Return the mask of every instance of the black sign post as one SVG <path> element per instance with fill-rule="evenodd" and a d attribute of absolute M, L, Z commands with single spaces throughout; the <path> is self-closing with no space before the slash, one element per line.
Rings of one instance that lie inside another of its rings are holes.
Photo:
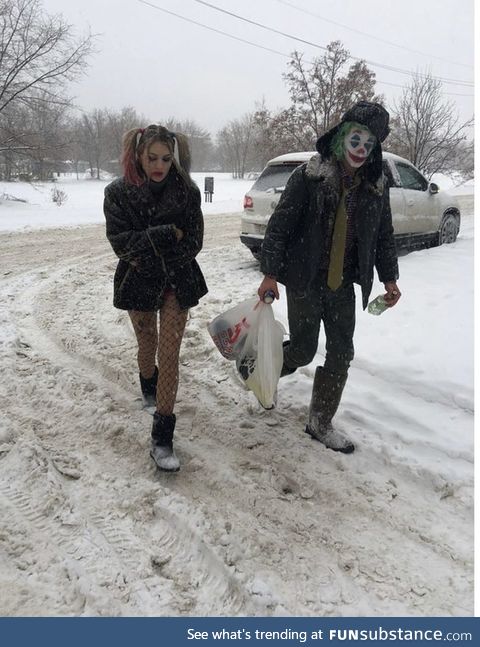
<path fill-rule="evenodd" d="M 207 176 L 204 180 L 204 184 L 205 202 L 212 202 L 212 198 L 214 191 L 214 177 Z"/>

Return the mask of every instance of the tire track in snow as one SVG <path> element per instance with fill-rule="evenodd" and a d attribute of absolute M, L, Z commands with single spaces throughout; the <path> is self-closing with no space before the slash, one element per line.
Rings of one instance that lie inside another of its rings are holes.
<path fill-rule="evenodd" d="M 169 542 L 171 556 L 170 570 L 177 561 L 176 554 L 182 557 L 181 562 L 185 562 L 185 555 L 191 555 L 187 560 L 191 574 L 197 584 L 206 582 L 210 592 L 212 588 L 223 592 L 218 609 L 209 594 L 200 607 L 197 603 L 195 593 L 191 597 L 187 606 L 185 602 L 185 587 L 182 588 L 182 595 L 176 594 L 174 600 L 169 600 L 166 607 L 171 609 L 178 605 L 180 610 L 201 609 L 201 614 L 214 613 L 239 613 L 251 608 L 247 602 L 248 596 L 226 566 L 199 536 L 190 530 L 189 541 L 185 543 L 183 536 L 188 525 L 183 521 L 183 532 L 175 538 L 170 531 Z M 34 315 L 25 317 L 19 325 L 22 337 L 33 352 L 56 366 L 62 365 L 66 370 L 71 371 L 73 366 L 78 381 L 89 380 L 99 391 L 108 391 L 119 401 L 125 400 L 125 389 L 112 383 L 97 373 L 89 358 L 80 357 L 70 349 L 64 348 L 57 336 L 54 329 L 45 327 L 44 323 Z M 29 307 L 34 303 L 34 312 L 38 301 L 43 302 L 52 285 L 58 285 L 65 272 L 65 268 L 58 269 L 40 284 L 24 289 L 21 302 Z M 114 527 L 110 530 L 104 526 L 101 531 L 103 537 L 107 536 L 113 541 L 118 535 L 118 528 Z M 137 547 L 126 544 L 121 552 L 127 554 L 138 554 Z M 172 580 L 175 588 L 176 577 L 184 576 L 183 568 L 177 568 L 176 575 Z M 17 311 L 17 316 L 22 317 L 22 305 Z M 164 525 L 163 534 L 168 534 L 169 527 Z M 176 526 L 181 526 L 182 522 L 177 519 Z M 99 522 L 100 517 L 96 515 L 95 520 Z M 95 557 L 92 562 L 94 570 Z M 148 597 L 148 593 L 142 596 Z"/>
<path fill-rule="evenodd" d="M 9 462 L 17 464 L 20 453 L 26 477 L 21 484 L 17 478 L 13 486 L 8 482 L 0 482 L 0 492 L 9 502 L 10 525 L 23 528 L 21 535 L 29 537 L 32 552 L 40 546 L 42 550 L 42 561 L 64 563 L 86 598 L 85 607 L 86 615 L 169 615 L 175 610 L 179 615 L 192 612 L 197 615 L 235 615 L 249 612 L 251 608 L 241 587 L 218 557 L 186 521 L 156 502 L 149 537 L 143 530 L 140 536 L 136 535 L 127 516 L 125 521 L 112 511 L 107 511 L 100 504 L 67 493 L 75 488 L 64 488 L 50 457 L 32 434 L 30 439 L 19 440 L 10 457 L 4 459 L 4 476 L 10 477 Z M 215 601 L 211 597 L 211 591 L 216 591 Z M 29 474 L 35 474 L 31 485 Z"/>
<path fill-rule="evenodd" d="M 16 525 L 25 529 L 23 533 L 31 538 L 32 549 L 42 548 L 42 561 L 62 563 L 78 583 L 78 587 L 85 597 L 85 610 L 87 614 L 104 615 L 144 615 L 146 599 L 160 601 L 158 612 L 163 607 L 170 609 L 174 601 L 168 591 L 169 586 L 162 585 L 158 577 L 153 590 L 144 582 L 144 570 L 149 561 L 149 556 L 141 542 L 124 530 L 120 519 L 106 519 L 98 513 L 93 515 L 70 497 L 63 487 L 50 458 L 35 438 L 19 440 L 11 455 L 4 459 L 3 468 L 8 473 L 8 464 L 20 455 L 26 476 L 21 483 L 17 477 L 13 484 L 0 482 L 0 491 L 10 503 L 10 513 L 16 520 Z M 32 483 L 29 476 L 33 474 Z"/>
<path fill-rule="evenodd" d="M 153 553 L 154 568 L 177 584 L 177 608 L 189 615 L 194 608 L 208 608 L 207 594 L 215 590 L 216 579 L 208 580 L 210 558 L 221 554 L 220 567 L 243 577 L 241 589 L 268 614 L 354 615 L 361 611 L 366 615 L 435 615 L 440 607 L 444 613 L 467 613 L 470 586 L 468 557 L 450 542 L 459 532 L 454 523 L 468 529 L 467 515 L 455 491 L 442 501 L 442 491 L 427 472 L 415 472 L 393 459 L 379 420 L 370 439 L 368 409 L 361 411 L 363 431 L 348 411 L 357 411 L 356 400 L 347 393 L 347 405 L 338 419 L 363 437 L 357 454 L 349 458 L 335 456 L 304 436 L 300 419 L 305 417 L 307 402 L 299 406 L 294 379 L 284 384 L 280 408 L 272 414 L 279 427 L 269 426 L 270 418 L 253 405 L 250 394 L 241 391 L 221 367 L 211 369 L 216 350 L 206 345 L 203 335 L 206 320 L 225 306 L 210 295 L 217 290 L 214 282 L 204 305 L 188 324 L 184 349 L 179 404 L 179 448 L 184 468 L 176 481 L 151 471 L 150 482 L 161 483 L 167 493 L 177 492 L 175 501 L 160 495 L 153 521 L 143 524 L 141 536 L 158 540 L 159 549 Z M 126 334 L 110 314 L 102 320 L 102 305 L 87 333 L 66 348 L 61 331 L 68 318 L 52 319 L 47 314 L 57 299 L 62 311 L 76 315 L 76 295 L 62 295 L 60 284 L 45 286 L 46 290 L 37 296 L 36 326 L 51 340 L 55 363 L 69 369 L 69 357 L 82 356 L 84 373 L 102 376 L 87 340 L 91 332 L 101 337 L 113 322 L 117 327 L 117 333 L 98 354 L 100 365 L 112 363 L 112 371 L 98 389 L 109 389 L 108 381 L 121 382 L 120 398 L 132 389 L 129 378 L 115 378 L 117 367 L 128 364 L 122 354 L 134 345 L 115 346 Z M 132 454 L 132 446 L 147 450 L 139 441 L 132 441 L 132 433 L 122 432 L 109 438 L 102 456 L 105 474 L 115 474 L 115 468 L 136 481 L 145 470 L 145 462 Z M 205 548 L 170 550 L 170 541 L 183 534 L 190 540 L 189 530 L 204 540 Z M 222 291 L 235 262 L 228 262 L 229 253 L 225 252 L 217 278 Z M 93 303 L 106 290 L 101 285 L 103 269 L 96 266 L 96 275 L 91 285 Z M 99 446 L 91 442 L 101 428 L 85 430 L 85 453 L 99 454 Z M 76 276 L 83 280 L 88 273 L 85 263 L 65 278 L 65 292 Z M 118 503 L 96 487 L 103 508 L 111 503 L 119 516 Z M 410 557 L 403 563 L 393 549 L 401 544 Z M 131 421 L 131 411 L 116 399 L 115 406 L 123 409 L 122 420 Z M 281 612 L 282 601 L 292 599 L 295 590 L 296 605 Z M 205 549 L 206 555 L 198 575 L 191 571 Z M 449 587 L 433 571 L 449 575 L 456 585 Z M 124 497 L 123 480 L 116 477 L 111 483 L 120 488 L 117 497 Z M 402 425 L 413 423 L 412 406 L 402 420 Z M 379 379 L 372 389 L 378 394 L 387 386 Z M 253 279 L 246 274 L 244 284 L 258 282 L 258 272 Z M 182 579 L 181 564 L 188 564 L 187 575 Z M 201 519 L 210 519 L 209 528 L 203 528 Z M 68 448 L 66 432 L 59 440 Z M 130 453 L 130 465 L 120 450 Z M 212 263 L 205 251 L 203 263 Z M 389 386 L 386 392 L 389 398 L 395 388 Z M 437 514 L 442 516 L 442 526 L 438 527 Z M 87 302 L 78 310 L 88 312 Z M 83 288 L 73 284 L 79 296 Z M 379 547 L 373 556 L 369 547 Z M 142 515 L 146 507 L 140 499 Z M 222 579 L 221 588 L 229 585 Z"/>
<path fill-rule="evenodd" d="M 89 356 L 87 348 L 75 349 L 75 342 L 66 349 L 57 330 L 62 329 L 61 322 L 53 316 L 49 324 L 42 320 L 42 314 L 37 312 L 37 302 L 45 305 L 41 307 L 48 315 L 50 312 L 49 303 L 54 301 L 59 290 L 64 290 L 66 284 L 60 280 L 65 273 L 63 267 L 42 282 L 41 286 L 35 286 L 24 292 L 24 299 L 27 304 L 34 304 L 35 319 L 30 318 L 26 328 L 23 323 L 24 336 L 41 355 L 48 357 L 56 364 L 61 364 L 68 368 L 75 364 L 81 369 L 86 369 L 90 379 L 93 368 L 95 381 L 101 389 L 112 392 L 110 381 L 104 382 L 102 373 L 98 374 L 94 371 L 96 361 Z M 259 602 L 249 608 L 253 609 L 257 607 L 262 610 L 269 604 L 269 600 L 263 601 L 263 596 L 256 593 L 255 598 Z M 112 393 L 113 397 L 120 402 L 125 399 L 126 390 L 116 388 L 117 393 Z M 232 584 L 235 580 L 231 578 L 227 583 L 226 589 L 221 582 L 217 582 L 215 589 L 224 588 L 227 592 L 232 589 Z M 75 276 L 81 275 L 85 271 L 89 271 L 87 266 L 90 261 L 87 258 L 87 262 L 82 264 Z M 237 610 L 244 606 L 246 602 L 238 603 L 238 596 L 232 603 Z M 208 558 L 206 566 L 210 572 L 212 568 L 212 559 Z M 206 602 L 205 609 L 212 608 L 211 597 Z M 67 313 L 72 311 L 72 307 L 67 305 L 62 310 Z M 228 600 L 231 594 L 227 594 L 225 603 L 229 605 Z M 66 289 L 67 294 L 75 294 L 72 290 Z M 195 560 L 189 560 L 191 570 Z M 231 552 L 226 551 L 227 558 L 231 558 Z M 221 481 L 221 470 L 218 476 L 218 481 Z M 189 548 L 195 547 L 194 541 Z M 72 279 L 68 279 L 67 286 Z M 211 498 L 211 489 L 208 494 Z M 211 472 L 213 465 L 208 470 Z M 77 291 L 75 298 L 79 295 Z M 222 609 L 222 613 L 226 611 Z"/>

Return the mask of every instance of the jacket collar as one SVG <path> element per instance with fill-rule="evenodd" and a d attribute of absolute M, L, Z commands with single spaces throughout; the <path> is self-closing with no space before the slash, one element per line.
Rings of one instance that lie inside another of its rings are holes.
<path fill-rule="evenodd" d="M 338 170 L 336 161 L 333 157 L 323 160 L 318 153 L 311 157 L 307 164 L 305 172 L 308 179 L 324 183 L 338 193 L 341 191 L 341 175 Z M 382 195 L 384 188 L 384 179 L 383 173 L 374 185 L 367 181 L 364 181 L 363 185 L 369 191 Z"/>
<path fill-rule="evenodd" d="M 340 187 L 340 176 L 337 168 L 336 161 L 332 158 L 322 161 L 321 156 L 317 153 L 311 157 L 306 166 L 306 176 L 311 180 L 325 182 L 338 191 Z"/>

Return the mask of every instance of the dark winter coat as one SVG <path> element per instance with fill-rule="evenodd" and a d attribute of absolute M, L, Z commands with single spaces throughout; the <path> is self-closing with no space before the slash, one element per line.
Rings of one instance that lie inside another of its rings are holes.
<path fill-rule="evenodd" d="M 278 281 L 298 292 L 306 291 L 319 274 L 321 259 L 329 256 L 336 213 L 341 191 L 341 180 L 337 162 L 332 159 L 323 160 L 317 153 L 306 163 L 297 168 L 290 177 L 268 225 L 262 248 L 261 268 L 263 273 L 276 277 Z M 398 267 L 387 183 L 382 174 L 374 186 L 364 178 L 359 187 L 354 221 L 355 223 L 358 254 L 358 265 L 355 281 L 361 285 L 364 309 L 366 307 L 373 283 L 373 269 L 375 265 L 381 282 L 397 281 Z"/>
<path fill-rule="evenodd" d="M 117 179 L 105 188 L 104 208 L 107 237 L 119 259 L 114 278 L 114 306 L 120 309 L 148 311 L 155 311 L 161 306 L 163 293 L 167 289 L 174 289 L 181 308 L 186 309 L 196 305 L 201 297 L 208 292 L 203 275 L 195 258 L 201 249 L 203 242 L 203 218 L 201 210 L 201 194 L 195 185 L 188 187 L 173 166 L 165 181 L 165 186 L 160 196 L 153 192 L 147 182 L 139 187 L 126 183 L 124 178 Z M 177 242 L 175 226 L 183 231 L 183 238 Z"/>

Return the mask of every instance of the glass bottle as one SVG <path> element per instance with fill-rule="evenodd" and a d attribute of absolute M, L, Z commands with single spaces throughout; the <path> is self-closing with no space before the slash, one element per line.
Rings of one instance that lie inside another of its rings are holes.
<path fill-rule="evenodd" d="M 375 315 L 380 315 L 389 307 L 385 299 L 385 294 L 381 294 L 374 298 L 368 305 L 368 313 Z"/>

